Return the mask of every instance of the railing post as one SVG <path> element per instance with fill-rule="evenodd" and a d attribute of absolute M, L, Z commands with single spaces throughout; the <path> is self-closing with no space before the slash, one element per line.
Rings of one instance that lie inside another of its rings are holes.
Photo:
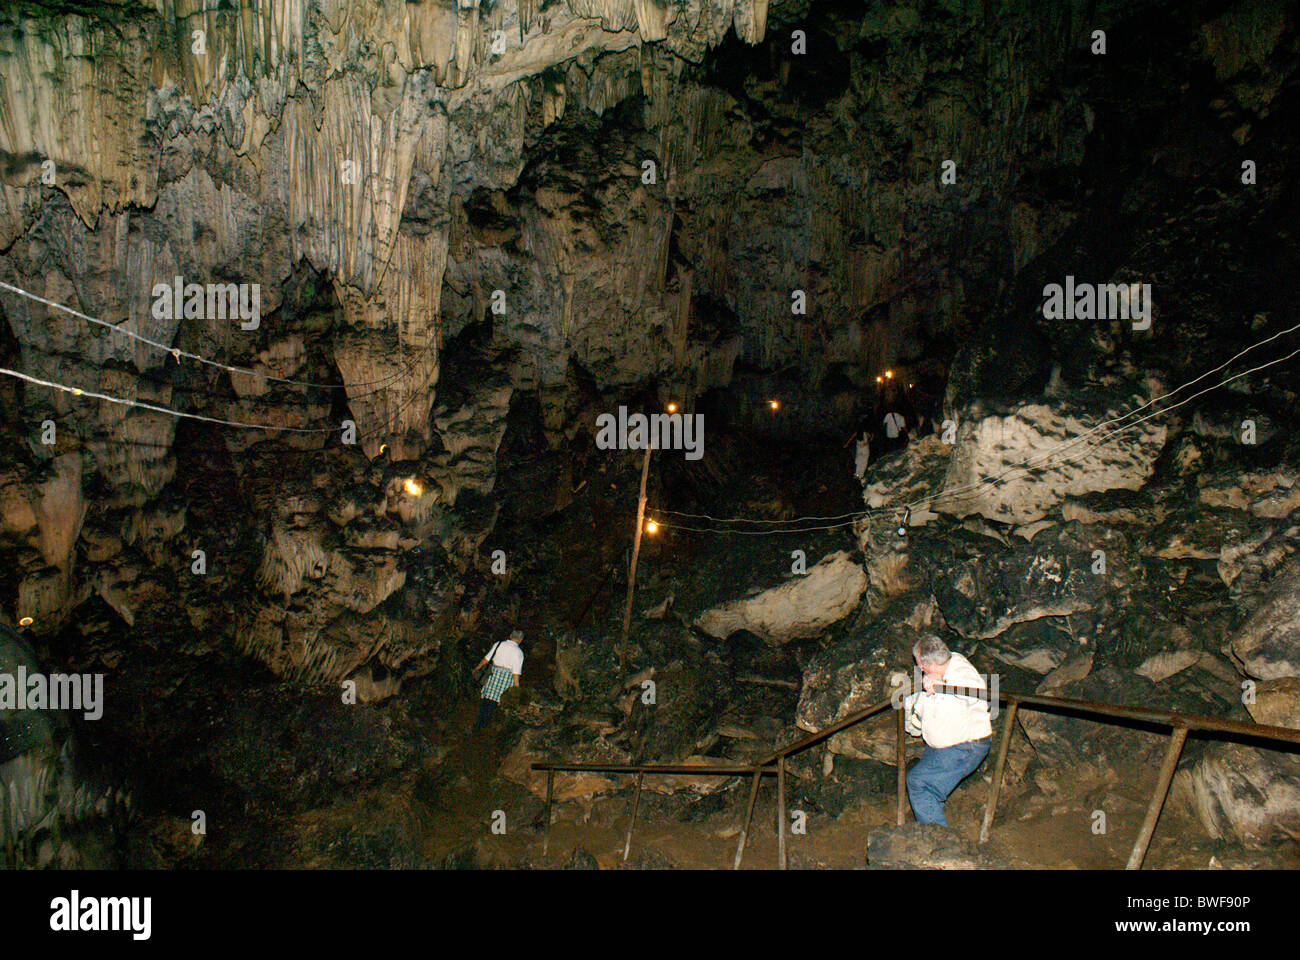
<path fill-rule="evenodd" d="M 636 524 L 628 577 L 628 587 L 618 649 L 619 665 L 619 682 L 623 679 L 635 586 L 637 569 L 647 497 L 646 492 L 648 474 L 654 442 L 647 442 L 642 466 Z"/>
<path fill-rule="evenodd" d="M 1160 771 L 1158 780 L 1149 803 L 1145 818 L 1125 868 L 1132 870 L 1140 869 L 1144 859 L 1176 769 L 1189 728 L 1182 726 L 1177 726 L 1172 730 L 1169 744 Z"/>
<path fill-rule="evenodd" d="M 1011 699 L 1004 721 L 983 820 L 978 840 L 981 844 L 987 841 L 998 803 L 1005 764 L 1009 749 L 1009 744 L 1014 732 L 1014 725 L 1019 704 L 1016 700 Z"/>
<path fill-rule="evenodd" d="M 906 790 L 906 748 L 905 711 L 901 705 L 896 711 L 896 749 L 897 783 L 896 824 L 901 827 L 905 821 L 905 812 L 907 803 Z"/>
<path fill-rule="evenodd" d="M 779 758 L 777 774 L 778 778 L 778 795 L 779 793 L 777 820 L 779 867 L 782 871 L 787 869 L 787 858 L 785 832 L 786 804 L 785 781 L 785 756 L 783 755 Z"/>
<path fill-rule="evenodd" d="M 739 838 L 737 850 L 734 860 L 733 869 L 739 870 L 746 845 L 747 836 L 751 826 L 753 813 L 762 773 L 761 768 L 755 770 L 746 813 Z"/>
<path fill-rule="evenodd" d="M 1010 705 L 1002 732 L 979 842 L 986 842 L 995 815 L 1018 707 L 1022 704 L 1031 709 L 1061 709 L 1106 717 L 1102 722 L 1116 723 L 1115 717 L 1151 724 L 1163 724 L 1171 728 L 1170 740 L 1152 799 L 1127 865 L 1129 869 L 1141 868 L 1190 730 L 1220 732 L 1232 735 L 1300 743 L 1300 730 L 1269 725 L 1057 697 L 1009 693 L 1001 698 Z M 822 731 L 780 748 L 767 758 L 746 766 L 710 766 L 575 764 L 558 764 L 559 769 L 638 773 L 637 791 L 633 804 L 633 815 L 625 843 L 624 858 L 629 855 L 630 841 L 638 809 L 644 774 L 739 775 L 750 773 L 754 777 L 733 866 L 739 870 L 748 839 L 762 775 L 775 764 L 778 781 L 776 830 L 782 870 L 788 867 L 785 842 L 785 758 L 870 717 L 892 705 L 892 696 L 839 720 Z M 896 740 L 899 823 L 904 819 L 906 787 L 905 715 L 900 710 L 897 720 L 904 732 Z M 549 853 L 550 830 L 553 820 L 554 782 L 557 765 L 550 762 L 532 763 L 530 770 L 547 770 L 546 817 L 543 856 Z M 959 696 L 984 696 L 983 688 L 944 688 L 942 692 L 956 691 Z"/>
<path fill-rule="evenodd" d="M 631 819 L 628 826 L 623 854 L 623 861 L 627 861 L 630 850 L 630 845 L 636 820 L 639 804 L 639 798 L 641 793 L 644 773 L 639 771 L 637 775 L 634 797 L 631 813 Z"/>
<path fill-rule="evenodd" d="M 549 847 L 550 830 L 552 819 L 552 809 L 554 778 L 555 774 L 554 769 L 548 769 L 546 801 L 543 855 L 544 858 L 548 853 Z"/>

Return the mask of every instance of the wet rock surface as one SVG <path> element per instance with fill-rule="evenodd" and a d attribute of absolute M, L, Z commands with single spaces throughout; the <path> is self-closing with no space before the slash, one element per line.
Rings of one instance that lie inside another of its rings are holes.
<path fill-rule="evenodd" d="M 999 865 L 995 860 L 983 855 L 977 846 L 943 825 L 913 823 L 898 827 L 879 827 L 868 834 L 866 861 L 868 869 L 928 869 L 953 870 L 996 869 Z"/>

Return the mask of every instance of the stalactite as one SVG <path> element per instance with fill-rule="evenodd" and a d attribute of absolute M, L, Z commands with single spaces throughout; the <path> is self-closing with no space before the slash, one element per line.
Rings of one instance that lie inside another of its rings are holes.
<path fill-rule="evenodd" d="M 263 589 L 283 595 L 286 603 L 291 595 L 297 592 L 308 577 L 318 580 L 325 576 L 329 569 L 329 555 L 323 547 L 319 531 L 280 528 L 277 524 L 265 545 L 257 581 Z"/>
<path fill-rule="evenodd" d="M 686 355 L 690 321 L 693 275 L 688 269 L 679 272 L 680 283 L 677 295 L 678 308 L 672 332 L 673 363 L 675 371 L 681 371 Z"/>

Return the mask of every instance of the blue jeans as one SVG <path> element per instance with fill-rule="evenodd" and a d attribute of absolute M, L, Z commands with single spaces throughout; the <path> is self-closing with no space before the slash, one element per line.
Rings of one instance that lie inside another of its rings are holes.
<path fill-rule="evenodd" d="M 926 745 L 922 757 L 908 772 L 906 777 L 908 797 L 917 822 L 946 824 L 944 812 L 944 801 L 960 782 L 978 767 L 988 753 L 991 745 L 991 736 L 982 739 L 937 749 Z"/>
<path fill-rule="evenodd" d="M 479 710 L 471 732 L 476 733 L 486 725 L 499 705 L 497 701 L 485 697 L 480 699 Z"/>

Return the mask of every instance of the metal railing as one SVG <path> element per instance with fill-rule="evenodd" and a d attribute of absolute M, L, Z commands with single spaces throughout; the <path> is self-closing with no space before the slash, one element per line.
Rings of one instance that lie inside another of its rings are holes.
<path fill-rule="evenodd" d="M 1138 870 L 1143 863 L 1189 732 L 1220 733 L 1230 737 L 1300 744 L 1300 730 L 1148 708 L 1142 708 L 1076 699 L 938 685 L 931 692 L 998 700 L 1007 704 L 979 836 L 980 843 L 986 842 L 996 812 L 1006 760 L 1018 710 L 1023 705 L 1028 708 L 1106 718 L 1106 722 L 1170 727 L 1169 742 L 1146 813 L 1125 868 Z M 783 746 L 758 763 L 740 765 L 630 764 L 590 764 L 538 761 L 530 765 L 533 770 L 547 771 L 546 816 L 543 856 L 549 851 L 555 772 L 636 773 L 636 782 L 622 858 L 628 858 L 645 775 L 752 776 L 748 803 L 732 868 L 740 869 L 762 776 L 775 773 L 778 787 L 777 823 L 779 869 L 788 869 L 785 822 L 786 758 L 895 706 L 896 717 L 897 825 L 903 825 L 907 808 L 905 711 L 896 708 L 905 690 L 900 688 L 887 697 L 851 714 L 824 729 Z"/>

